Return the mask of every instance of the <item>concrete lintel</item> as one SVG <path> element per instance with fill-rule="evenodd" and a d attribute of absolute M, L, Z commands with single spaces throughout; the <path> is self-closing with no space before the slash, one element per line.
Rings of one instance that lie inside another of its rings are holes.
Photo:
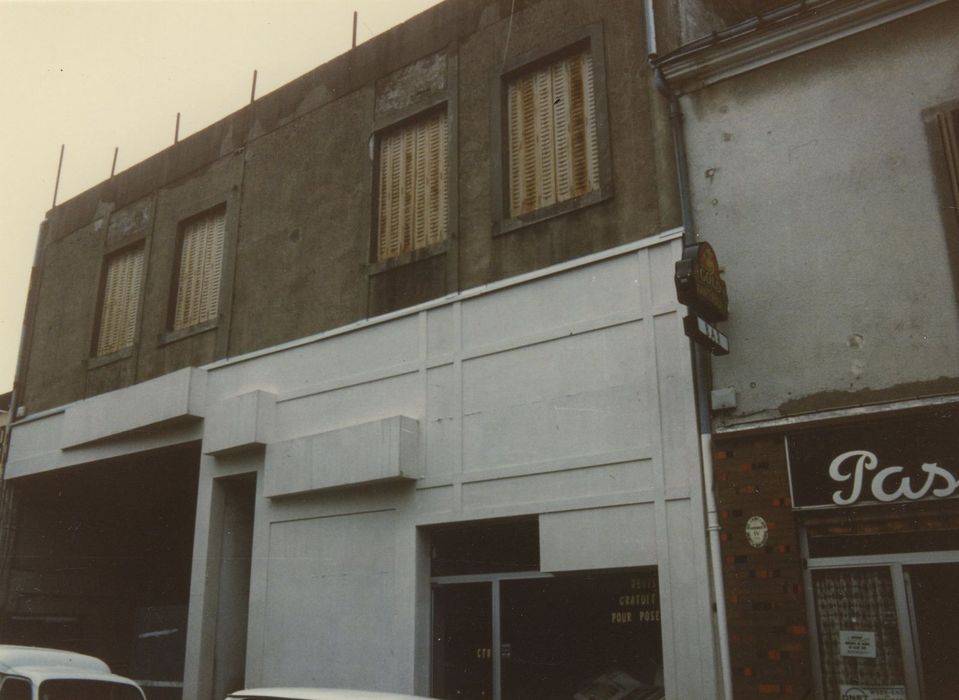
<path fill-rule="evenodd" d="M 399 480 L 414 480 L 420 477 L 419 434 L 419 421 L 406 416 L 394 416 L 384 419 L 267 445 L 265 459 L 265 496 L 275 497 L 339 487 Z"/>
<path fill-rule="evenodd" d="M 185 368 L 157 378 L 70 404 L 65 411 L 60 447 L 65 450 L 116 437 L 138 430 L 153 429 L 185 420 L 202 418 L 206 379 L 206 371 L 195 368 Z"/>

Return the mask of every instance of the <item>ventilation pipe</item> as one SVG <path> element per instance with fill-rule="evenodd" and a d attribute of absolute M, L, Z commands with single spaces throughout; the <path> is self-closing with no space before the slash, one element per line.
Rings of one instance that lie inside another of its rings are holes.
<path fill-rule="evenodd" d="M 724 581 L 722 567 L 719 520 L 715 493 L 709 391 L 709 353 L 702 345 L 690 340 L 697 421 L 700 444 L 700 458 L 705 502 L 713 591 L 715 601 L 720 653 L 721 677 L 725 700 L 733 700 Z M 677 174 L 683 232 L 682 240 L 684 249 L 695 246 L 697 242 L 692 217 L 688 167 L 683 126 L 683 115 L 678 98 L 667 82 L 661 68 L 654 63 L 657 53 L 655 18 L 653 0 L 644 0 L 645 25 L 648 57 L 653 70 L 655 87 L 668 100 Z"/>

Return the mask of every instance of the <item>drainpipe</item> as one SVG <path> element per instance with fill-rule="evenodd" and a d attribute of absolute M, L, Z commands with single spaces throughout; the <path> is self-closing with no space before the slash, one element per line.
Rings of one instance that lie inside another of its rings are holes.
<path fill-rule="evenodd" d="M 709 353 L 703 346 L 690 340 L 697 421 L 700 443 L 700 452 L 712 576 L 719 640 L 722 683 L 726 700 L 733 698 L 724 583 L 720 539 L 721 526 L 719 522 L 715 492 L 712 450 L 711 411 L 709 393 L 710 382 L 709 369 Z M 669 106 L 683 229 L 682 243 L 685 250 L 696 245 L 691 206 L 688 168 L 683 125 L 683 114 L 676 94 L 669 85 L 659 66 L 654 63 L 657 53 L 653 0 L 644 0 L 644 8 L 648 57 L 653 68 L 654 82 L 657 89 L 668 101 Z"/>

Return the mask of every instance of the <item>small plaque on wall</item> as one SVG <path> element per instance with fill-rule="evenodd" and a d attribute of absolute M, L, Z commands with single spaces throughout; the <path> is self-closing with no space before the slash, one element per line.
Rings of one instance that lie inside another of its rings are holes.
<path fill-rule="evenodd" d="M 746 537 L 750 545 L 755 548 L 760 548 L 765 546 L 768 540 L 768 525 L 762 516 L 752 516 L 747 521 L 745 528 Z"/>

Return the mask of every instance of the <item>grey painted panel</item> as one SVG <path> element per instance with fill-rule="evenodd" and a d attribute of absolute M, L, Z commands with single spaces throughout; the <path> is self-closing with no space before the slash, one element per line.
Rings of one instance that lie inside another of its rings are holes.
<path fill-rule="evenodd" d="M 644 504 L 544 514 L 540 516 L 540 548 L 541 570 L 555 572 L 633 566 L 652 566 L 657 564 L 656 520 L 654 504 Z"/>
<path fill-rule="evenodd" d="M 414 372 L 406 375 L 389 377 L 378 381 L 366 381 L 350 382 L 338 389 L 319 392 L 295 399 L 277 402 L 275 440 L 283 440 L 368 422 L 396 415 L 405 415 L 418 418 L 423 415 L 422 400 L 422 382 Z"/>
<path fill-rule="evenodd" d="M 372 324 L 350 333 L 328 337 L 319 342 L 291 348 L 281 353 L 264 355 L 253 361 L 242 362 L 211 373 L 209 388 L 211 399 L 262 389 L 281 395 L 304 387 L 323 384 L 331 379 L 365 375 L 375 370 L 394 367 L 418 360 L 420 351 L 419 325 L 417 315 L 397 318 L 388 323 Z M 270 383 L 264 385 L 264 379 Z"/>
<path fill-rule="evenodd" d="M 711 687 L 713 680 L 712 659 L 703 656 L 699 650 L 710 645 L 712 632 L 709 625 L 698 625 L 700 637 L 687 633 L 697 627 L 697 621 L 712 620 L 713 613 L 709 601 L 709 588 L 701 584 L 710 577 L 705 563 L 705 548 L 694 549 L 683 544 L 692 540 L 702 518 L 701 510 L 697 516 L 689 501 L 666 501 L 667 545 L 660 553 L 660 566 L 667 569 L 669 612 L 671 627 L 678 632 L 672 639 L 672 648 L 663 652 L 671 658 L 669 664 L 675 664 L 675 676 L 670 678 L 671 669 L 667 666 L 667 688 L 671 688 L 671 697 L 719 697 L 719 689 Z"/>
<path fill-rule="evenodd" d="M 464 511 L 479 510 L 493 506 L 501 508 L 524 503 L 532 508 L 550 503 L 561 503 L 581 495 L 608 496 L 641 491 L 651 488 L 655 482 L 655 466 L 649 459 L 551 472 L 498 478 L 462 484 L 462 504 Z"/>
<path fill-rule="evenodd" d="M 456 347 L 453 325 L 456 306 L 447 305 L 432 309 L 427 312 L 427 353 L 431 357 L 447 355 L 455 351 Z"/>
<path fill-rule="evenodd" d="M 538 331 L 566 326 L 596 318 L 597 311 L 604 315 L 636 311 L 639 299 L 639 283 L 635 255 L 625 255 L 601 263 L 601 275 L 592 267 L 572 270 L 559 277 L 546 278 L 533 285 L 522 285 L 508 288 L 487 296 L 479 297 L 463 307 L 462 337 L 465 349 L 482 346 L 492 341 L 526 337 Z"/>
<path fill-rule="evenodd" d="M 393 686 L 398 672 L 393 651 L 395 635 L 393 604 L 395 546 L 393 532 L 395 515 L 389 511 L 276 523 L 270 526 L 265 629 L 261 659 L 263 670 L 260 682 L 267 686 L 360 687 L 385 690 Z"/>
<path fill-rule="evenodd" d="M 460 419 L 461 407 L 457 372 L 453 365 L 447 365 L 428 370 L 426 374 L 426 400 L 425 441 L 425 474 L 430 476 L 448 474 L 457 466 L 455 457 L 459 452 L 459 444 L 462 423 Z"/>
<path fill-rule="evenodd" d="M 605 452 L 647 445 L 650 439 L 650 405 L 645 369 L 642 324 L 633 323 L 478 358 L 463 364 L 463 457 L 465 470 L 538 462 L 546 459 Z"/>

